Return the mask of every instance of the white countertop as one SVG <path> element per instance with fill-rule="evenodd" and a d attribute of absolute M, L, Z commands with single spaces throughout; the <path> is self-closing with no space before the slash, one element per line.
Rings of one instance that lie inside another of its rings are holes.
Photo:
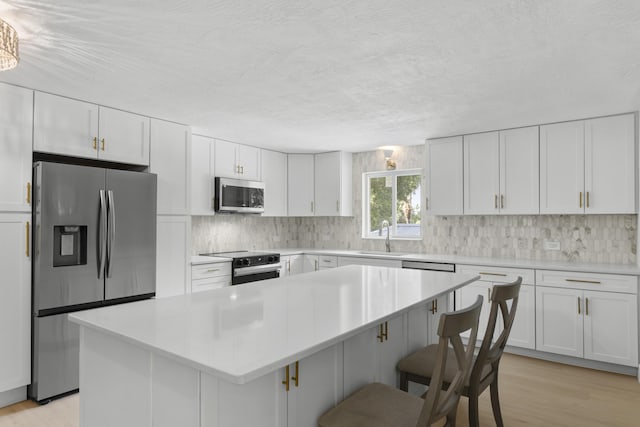
<path fill-rule="evenodd" d="M 467 275 L 391 268 L 353 265 L 314 273 L 274 279 L 181 296 L 148 300 L 73 313 L 68 316 L 72 322 L 105 332 L 182 362 L 199 370 L 238 384 L 247 382 L 339 342 L 381 321 L 467 284 L 478 278 Z"/>
<path fill-rule="evenodd" d="M 399 260 L 423 261 L 486 266 L 567 271 L 635 275 L 640 275 L 640 266 L 632 264 L 588 263 L 561 261 L 552 261 L 504 258 L 472 257 L 452 255 L 410 253 L 404 253 L 400 256 L 390 256 L 383 251 L 362 253 L 367 251 L 355 250 L 313 249 L 283 248 L 285 249 L 269 249 L 269 251 L 277 252 L 284 256 L 299 254 L 325 255 L 372 258 Z"/>

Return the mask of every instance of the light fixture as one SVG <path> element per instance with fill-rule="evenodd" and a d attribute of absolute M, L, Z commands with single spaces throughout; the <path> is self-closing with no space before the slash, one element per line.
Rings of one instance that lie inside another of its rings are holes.
<path fill-rule="evenodd" d="M 391 149 L 384 149 L 383 151 L 385 160 L 386 162 L 386 169 L 389 170 L 395 170 L 396 168 L 396 162 L 393 160 L 391 158 L 395 150 Z"/>
<path fill-rule="evenodd" d="M 14 28 L 3 20 L 0 18 L 0 71 L 11 69 L 17 66 L 19 61 L 18 44 L 18 35 Z"/>

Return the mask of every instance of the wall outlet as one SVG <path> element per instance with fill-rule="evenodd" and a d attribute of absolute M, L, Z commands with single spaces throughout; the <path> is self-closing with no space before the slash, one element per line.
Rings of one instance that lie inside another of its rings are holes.
<path fill-rule="evenodd" d="M 544 249 L 546 250 L 559 251 L 560 249 L 560 242 L 558 241 L 544 241 Z"/>

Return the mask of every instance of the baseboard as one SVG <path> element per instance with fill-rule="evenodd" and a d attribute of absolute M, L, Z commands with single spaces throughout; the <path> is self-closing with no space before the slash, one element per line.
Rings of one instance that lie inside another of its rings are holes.
<path fill-rule="evenodd" d="M 0 392 L 0 408 L 4 407 L 23 401 L 27 399 L 27 390 L 26 386 L 21 387 L 3 392 Z"/>

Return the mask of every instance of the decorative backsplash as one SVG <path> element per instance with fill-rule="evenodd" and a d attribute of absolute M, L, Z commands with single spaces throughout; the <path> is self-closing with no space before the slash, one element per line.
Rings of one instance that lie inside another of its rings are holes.
<path fill-rule="evenodd" d="M 424 217 L 423 240 L 391 241 L 391 250 L 403 252 L 561 261 L 636 264 L 637 215 L 525 215 L 497 216 L 462 216 Z M 274 218 L 244 215 L 221 215 L 192 218 L 192 245 L 194 254 L 213 251 L 248 249 L 302 248 L 335 249 L 384 250 L 383 240 L 361 238 L 362 216 L 362 173 L 384 169 L 385 162 L 382 150 L 353 154 L 354 217 L 320 217 Z M 424 145 L 398 147 L 393 156 L 398 169 L 420 168 L 424 162 Z M 560 251 L 544 250 L 544 241 L 556 241 L 560 243 Z"/>

